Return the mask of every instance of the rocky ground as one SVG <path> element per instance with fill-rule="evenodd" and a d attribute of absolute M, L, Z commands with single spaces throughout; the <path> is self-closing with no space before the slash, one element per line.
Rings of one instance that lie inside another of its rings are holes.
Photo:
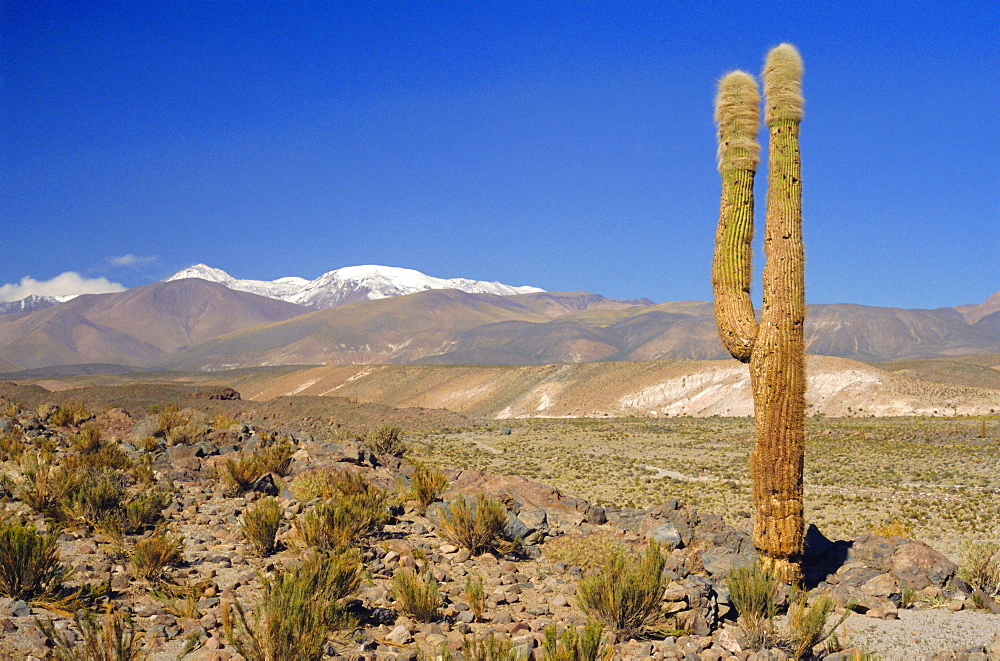
<path fill-rule="evenodd" d="M 653 538 L 667 554 L 660 634 L 636 639 L 609 638 L 615 658 L 714 659 L 785 659 L 787 654 L 778 648 L 752 652 L 729 597 L 725 578 L 730 568 L 753 559 L 749 533 L 671 500 L 640 511 L 600 507 L 526 479 L 467 471 L 446 471 L 449 488 L 424 514 L 416 502 L 399 495 L 385 530 L 363 542 L 362 557 L 368 577 L 349 606 L 358 626 L 332 638 L 326 649 L 331 658 L 394 659 L 438 658 L 446 650 L 458 658 L 464 641 L 492 634 L 508 639 L 521 656 L 540 658 L 545 626 L 568 628 L 585 624 L 588 618 L 577 606 L 576 591 L 582 577 L 595 571 L 590 560 L 610 548 L 641 549 Z M 171 412 L 179 431 L 164 430 L 162 414 L 135 414 L 121 408 L 55 425 L 56 408 L 23 408 L 15 401 L 1 403 L 0 431 L 6 439 L 18 439 L 30 453 L 52 452 L 58 458 L 79 453 L 79 429 L 88 424 L 100 429 L 101 443 L 120 448 L 135 466 L 149 459 L 152 474 L 144 488 L 170 494 L 162 515 L 173 533 L 183 536 L 182 560 L 162 579 L 150 581 L 136 577 L 122 550 L 153 534 L 148 529 L 119 539 L 90 525 L 63 522 L 58 529 L 59 560 L 74 571 L 68 585 L 105 584 L 111 592 L 89 604 L 95 611 L 112 607 L 127 614 L 155 648 L 153 658 L 216 660 L 237 658 L 223 630 L 223 607 L 237 601 L 252 608 L 259 596 L 262 579 L 302 558 L 303 548 L 294 541 L 292 521 L 316 502 L 296 499 L 295 481 L 333 467 L 348 469 L 391 493 L 402 494 L 414 467 L 393 455 L 375 454 L 354 439 L 283 431 L 278 410 L 252 424 L 207 415 L 194 409 Z M 840 609 L 853 602 L 854 609 L 840 633 L 841 651 L 815 649 L 819 658 L 848 659 L 856 652 L 875 653 L 886 659 L 1000 659 L 1000 605 L 957 577 L 955 564 L 929 546 L 907 538 L 866 535 L 850 541 L 830 541 L 813 527 L 807 540 L 806 587 L 831 595 Z M 439 535 L 442 504 L 457 496 L 485 493 L 506 505 L 508 536 L 523 538 L 523 548 L 513 553 L 472 554 Z M 55 641 L 38 624 L 52 619 L 57 634 L 71 641 L 79 637 L 69 613 L 22 600 L 0 597 L 0 658 L 43 659 L 50 655 Z M 285 476 L 265 474 L 248 492 L 236 493 L 217 478 L 217 467 L 226 460 L 269 443 L 290 443 L 294 454 Z M 394 574 L 408 567 L 432 572 L 445 599 L 437 621 L 420 622 L 403 614 L 390 589 Z M 277 496 L 283 515 L 279 551 L 266 557 L 257 556 L 240 532 L 243 511 L 270 492 Z M 15 495 L 27 479 L 24 459 L 15 460 L 7 444 L 0 471 L 7 476 L 0 486 L 8 516 L 24 516 L 41 530 L 57 528 Z M 486 599 L 482 621 L 475 619 L 465 588 L 468 576 L 482 577 Z"/>

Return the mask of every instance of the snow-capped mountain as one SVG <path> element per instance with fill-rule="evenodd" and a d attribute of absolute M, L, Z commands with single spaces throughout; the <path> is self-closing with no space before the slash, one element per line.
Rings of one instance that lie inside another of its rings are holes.
<path fill-rule="evenodd" d="M 326 273 L 311 281 L 296 277 L 286 277 L 271 281 L 237 279 L 222 270 L 199 264 L 180 271 L 167 279 L 198 278 L 218 283 L 230 288 L 317 308 L 328 308 L 352 302 L 404 295 L 432 289 L 457 289 L 465 292 L 504 295 L 543 292 L 540 288 L 528 286 L 515 287 L 497 282 L 478 281 L 462 278 L 444 279 L 432 277 L 412 269 L 372 265 L 345 267 Z"/>
<path fill-rule="evenodd" d="M 170 281 L 188 278 L 196 278 L 218 283 L 234 290 L 243 291 L 271 298 L 288 301 L 310 283 L 307 279 L 296 277 L 286 277 L 271 281 L 265 281 L 246 279 L 237 279 L 220 269 L 213 268 L 203 264 L 198 264 L 179 271 L 164 281 Z"/>
<path fill-rule="evenodd" d="M 73 296 L 61 296 L 57 297 L 37 295 L 33 294 L 24 298 L 11 302 L 0 301 L 0 314 L 16 313 L 23 312 L 30 312 L 48 307 L 73 298 Z"/>

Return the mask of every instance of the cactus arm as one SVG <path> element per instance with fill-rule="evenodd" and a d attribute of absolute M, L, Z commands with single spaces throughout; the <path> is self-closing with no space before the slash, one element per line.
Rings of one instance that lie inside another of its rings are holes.
<path fill-rule="evenodd" d="M 765 119 L 769 129 L 769 174 L 764 244 L 763 302 L 760 327 L 750 362 L 755 407 L 757 439 L 750 460 L 755 510 L 754 543 L 776 574 L 790 582 L 800 579 L 799 565 L 804 546 L 803 485 L 805 389 L 804 326 L 805 310 L 804 283 L 804 252 L 801 228 L 801 166 L 798 137 L 803 105 L 801 91 L 802 61 L 794 47 L 784 43 L 770 52 L 764 69 Z"/>
<path fill-rule="evenodd" d="M 719 145 L 719 170 L 722 177 L 722 191 L 712 270 L 715 313 L 721 341 L 733 357 L 743 362 L 749 361 L 758 329 L 750 293 L 754 203 L 753 188 L 756 167 L 759 160 L 759 146 L 756 140 L 759 124 L 757 85 L 751 75 L 735 70 L 721 79 L 716 100 L 716 117 Z"/>

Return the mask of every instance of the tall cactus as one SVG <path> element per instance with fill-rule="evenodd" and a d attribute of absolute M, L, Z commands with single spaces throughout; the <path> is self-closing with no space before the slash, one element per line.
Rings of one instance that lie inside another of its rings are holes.
<path fill-rule="evenodd" d="M 764 69 L 765 121 L 769 129 L 769 169 L 764 241 L 763 302 L 759 324 L 755 319 L 750 293 L 753 220 L 753 184 L 759 149 L 755 138 L 759 126 L 757 85 L 749 74 L 738 71 L 726 75 L 721 81 L 715 107 L 719 133 L 719 168 L 722 179 L 722 195 L 713 266 L 715 310 L 721 340 L 734 358 L 749 364 L 756 420 L 756 442 L 750 458 L 753 500 L 756 513 L 752 538 L 766 565 L 786 583 L 801 579 L 800 563 L 804 544 L 803 481 L 805 389 L 804 350 L 804 253 L 801 230 L 801 168 L 798 135 L 804 107 L 801 93 L 802 61 L 794 46 L 782 43 L 769 53 Z"/>

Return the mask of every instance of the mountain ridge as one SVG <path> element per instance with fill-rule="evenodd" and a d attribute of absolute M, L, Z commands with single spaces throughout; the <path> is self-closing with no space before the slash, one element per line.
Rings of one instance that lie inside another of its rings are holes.
<path fill-rule="evenodd" d="M 525 286 L 516 287 L 497 282 L 478 281 L 464 278 L 445 279 L 428 276 L 413 269 L 372 265 L 343 267 L 327 272 L 312 280 L 292 276 L 269 281 L 237 279 L 222 270 L 202 264 L 196 264 L 170 276 L 166 281 L 188 278 L 198 278 L 218 283 L 230 288 L 319 309 L 366 300 L 372 300 L 409 294 L 432 289 L 455 289 L 472 293 L 488 293 L 500 295 L 512 295 L 545 291 L 537 287 Z"/>
<path fill-rule="evenodd" d="M 165 283 L 159 282 L 118 293 L 81 295 L 63 303 L 25 314 L 7 315 L 0 319 L 0 358 L 26 369 L 68 364 L 109 363 L 130 366 L 149 366 L 178 350 L 243 327 L 300 315 L 310 309 L 289 303 L 229 289 L 221 285 L 198 279 L 185 279 Z"/>
<path fill-rule="evenodd" d="M 63 365 L 103 363 L 154 369 L 217 370 L 264 366 L 383 364 L 387 363 L 533 365 L 676 359 L 724 359 L 728 356 L 718 339 L 712 302 L 684 301 L 655 304 L 648 299 L 613 300 L 588 292 L 477 293 L 455 288 L 432 287 L 397 296 L 406 279 L 380 289 L 335 290 L 340 302 L 318 308 L 236 289 L 206 278 L 236 282 L 223 270 L 200 267 L 194 271 L 208 277 L 172 279 L 112 294 L 87 295 L 36 311 L 0 315 L 0 370 L 7 373 Z M 806 324 L 807 352 L 873 362 L 1000 354 L 1000 292 L 980 304 L 930 310 L 873 307 L 854 304 L 809 305 Z M 330 272 L 344 282 L 378 284 L 373 280 L 397 273 L 384 267 L 352 267 Z M 285 296 L 300 297 L 311 280 L 284 278 L 274 281 L 243 281 L 283 290 Z M 403 270 L 417 278 L 416 284 L 426 283 L 419 271 Z"/>

